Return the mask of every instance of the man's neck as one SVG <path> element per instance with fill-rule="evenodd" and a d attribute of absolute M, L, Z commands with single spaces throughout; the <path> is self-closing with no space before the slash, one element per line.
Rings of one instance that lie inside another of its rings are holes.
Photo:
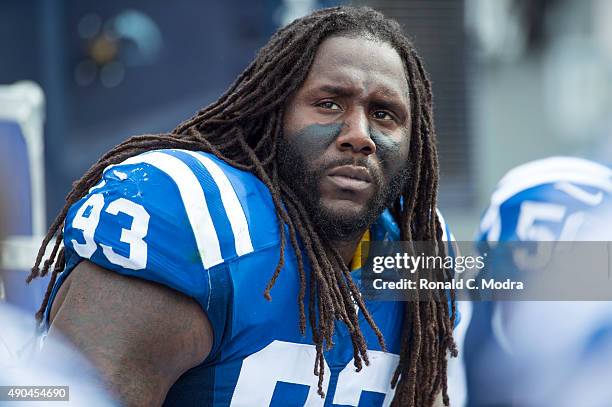
<path fill-rule="evenodd" d="M 360 234 L 357 238 L 346 241 L 332 241 L 331 246 L 336 249 L 342 258 L 345 264 L 350 268 L 351 262 L 358 245 L 361 240 L 362 234 Z"/>

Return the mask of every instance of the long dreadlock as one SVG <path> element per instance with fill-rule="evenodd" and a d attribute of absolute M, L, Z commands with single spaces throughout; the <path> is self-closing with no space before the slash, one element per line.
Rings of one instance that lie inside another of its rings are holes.
<path fill-rule="evenodd" d="M 107 166 L 119 163 L 132 156 L 155 149 L 176 148 L 209 152 L 236 168 L 254 173 L 270 190 L 276 210 L 280 236 L 280 258 L 264 293 L 267 300 L 284 263 L 287 237 L 296 255 L 300 285 L 298 300 L 300 316 L 299 328 L 303 335 L 309 323 L 317 353 L 313 374 L 319 376 L 319 394 L 323 396 L 324 351 L 331 348 L 335 319 L 346 323 L 352 340 L 355 366 L 358 371 L 369 363 L 365 340 L 360 328 L 352 299 L 376 334 L 381 347 L 385 349 L 383 336 L 367 310 L 347 267 L 337 252 L 326 250 L 328 246 L 317 232 L 309 215 L 297 197 L 279 176 L 276 157 L 278 140 L 282 135 L 282 122 L 286 101 L 304 83 L 320 43 L 330 36 L 364 36 L 386 42 L 397 51 L 403 62 L 409 87 L 412 124 L 408 163 L 410 176 L 400 195 L 390 209 L 400 227 L 400 236 L 402 241 L 432 241 L 443 252 L 442 229 L 435 209 L 438 183 L 438 167 L 435 131 L 433 123 L 431 86 L 421 61 L 412 45 L 403 34 L 398 23 L 369 8 L 337 7 L 317 11 L 278 30 L 231 86 L 219 99 L 167 134 L 135 136 L 118 145 L 99 159 L 73 186 L 66 198 L 66 203 L 45 236 L 28 280 L 47 274 L 52 266 L 51 281 L 36 318 L 40 320 L 47 305 L 52 287 L 65 264 L 62 242 L 62 226 L 69 208 L 86 194 L 99 179 Z M 405 303 L 405 316 L 402 331 L 400 361 L 391 382 L 396 388 L 393 406 L 431 406 L 441 390 L 445 405 L 449 403 L 446 383 L 447 353 L 457 354 L 452 334 L 455 313 L 453 297 L 450 311 L 446 291 L 441 290 L 436 298 L 429 292 L 425 301 L 416 299 Z M 305 261 L 311 266 L 308 302 L 309 322 L 305 317 L 306 280 Z M 41 265 L 47 246 L 55 239 L 49 258 Z"/>

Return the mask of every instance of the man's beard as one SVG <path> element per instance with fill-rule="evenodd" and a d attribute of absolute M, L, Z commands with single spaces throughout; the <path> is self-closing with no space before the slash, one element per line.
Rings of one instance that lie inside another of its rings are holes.
<path fill-rule="evenodd" d="M 277 159 L 280 178 L 290 187 L 305 208 L 319 235 L 327 241 L 348 241 L 358 237 L 374 223 L 381 213 L 396 200 L 409 178 L 409 170 L 404 167 L 392 176 L 391 180 L 387 183 L 380 171 L 374 171 L 365 158 L 361 160 L 348 158 L 341 161 L 324 163 L 318 169 L 310 170 L 307 166 L 305 160 L 293 146 L 280 136 L 277 151 Z M 363 209 L 357 213 L 336 213 L 321 205 L 319 186 L 321 179 L 329 169 L 343 165 L 354 165 L 368 167 L 375 189 L 371 199 Z"/>

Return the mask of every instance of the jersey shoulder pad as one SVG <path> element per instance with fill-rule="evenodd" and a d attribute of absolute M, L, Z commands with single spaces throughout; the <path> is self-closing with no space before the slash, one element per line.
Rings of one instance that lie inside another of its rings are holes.
<path fill-rule="evenodd" d="M 273 205 L 268 188 L 252 174 L 238 170 L 210 154 L 183 150 L 157 150 L 138 155 L 105 169 L 101 181 L 84 197 L 70 208 L 66 218 L 64 230 L 64 243 L 68 254 L 87 259 L 103 267 L 126 275 L 135 276 L 161 283 L 205 302 L 212 284 L 210 269 L 249 254 L 278 240 L 278 229 Z"/>
<path fill-rule="evenodd" d="M 400 240 L 400 230 L 393 216 L 389 210 L 385 209 L 371 227 L 372 236 L 372 240 L 383 241 L 387 240 L 390 241 L 396 241 Z M 436 208 L 436 212 L 442 231 L 442 241 L 449 242 L 455 241 L 455 238 L 440 211 Z"/>

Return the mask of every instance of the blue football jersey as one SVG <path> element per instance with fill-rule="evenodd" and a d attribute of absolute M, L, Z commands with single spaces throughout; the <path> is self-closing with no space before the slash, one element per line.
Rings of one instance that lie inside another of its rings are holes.
<path fill-rule="evenodd" d="M 210 355 L 199 365 L 186 372 L 168 391 L 165 406 L 388 406 L 394 395 L 390 383 L 399 359 L 403 304 L 398 302 L 365 302 L 385 338 L 387 351 L 383 352 L 372 329 L 360 314 L 360 324 L 367 342 L 370 364 L 357 373 L 353 364 L 353 348 L 348 330 L 343 323 L 337 322 L 333 348 L 325 353 L 324 399 L 317 394 L 318 376 L 312 374 L 316 352 L 309 327 L 303 337 L 299 332 L 299 282 L 296 257 L 290 242 L 286 241 L 285 264 L 271 293 L 272 300 L 268 301 L 262 296 L 279 259 L 280 238 L 275 210 L 270 192 L 264 184 L 252 174 L 235 168 L 207 153 L 178 150 L 158 150 L 141 154 L 104 170 L 102 179 L 88 194 L 70 208 L 64 226 L 66 268 L 53 289 L 52 298 L 73 268 L 84 258 L 126 276 L 138 277 L 168 286 L 197 300 L 210 321 L 215 336 Z M 371 228 L 373 240 L 399 239 L 399 232 L 389 213 L 385 212 Z M 355 270 L 352 277 L 359 285 L 360 272 Z"/>
<path fill-rule="evenodd" d="M 604 211 L 612 209 L 612 169 L 580 158 L 553 157 L 524 164 L 512 170 L 501 179 L 481 220 L 476 239 L 479 248 L 486 253 L 496 242 L 513 241 L 567 241 L 597 239 L 588 231 L 601 228 L 601 216 Z M 474 302 L 472 316 L 465 343 L 465 354 L 470 406 L 511 405 L 517 400 L 514 393 L 512 369 L 515 358 L 512 354 L 512 347 L 505 335 L 502 311 L 512 314 L 513 303 Z M 531 306 L 535 312 L 537 305 L 535 301 Z"/>

